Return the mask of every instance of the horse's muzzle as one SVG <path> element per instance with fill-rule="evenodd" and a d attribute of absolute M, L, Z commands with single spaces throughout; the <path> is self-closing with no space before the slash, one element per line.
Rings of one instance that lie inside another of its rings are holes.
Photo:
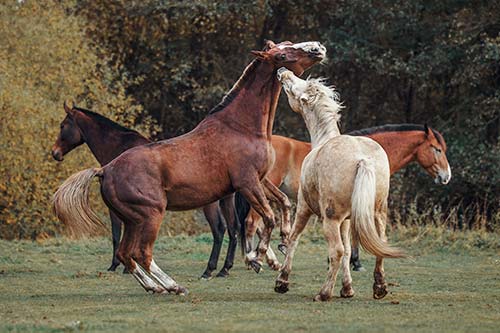
<path fill-rule="evenodd" d="M 57 161 L 63 161 L 63 155 L 61 151 L 57 149 L 53 149 L 51 153 L 53 158 Z"/>

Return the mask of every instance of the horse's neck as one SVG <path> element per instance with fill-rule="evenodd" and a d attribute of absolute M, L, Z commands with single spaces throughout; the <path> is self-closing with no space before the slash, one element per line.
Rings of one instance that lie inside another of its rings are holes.
<path fill-rule="evenodd" d="M 335 137 L 341 135 L 337 124 L 337 120 L 333 118 L 331 113 L 325 112 L 315 112 L 315 110 L 303 113 L 304 119 L 309 132 L 311 137 L 311 144 L 313 149 L 320 146 L 324 144 L 331 139 Z"/>
<path fill-rule="evenodd" d="M 102 165 L 106 164 L 118 156 L 124 151 L 130 147 L 125 145 L 126 137 L 126 133 L 101 122 L 95 121 L 90 116 L 83 114 L 78 117 L 77 123 L 85 142 L 99 163 Z"/>
<path fill-rule="evenodd" d="M 275 75 L 273 66 L 265 62 L 261 62 L 252 69 L 253 73 L 247 73 L 246 81 L 242 83 L 237 95 L 224 109 L 212 115 L 229 126 L 260 136 L 264 136 L 271 141 L 272 129 L 274 119 L 281 87 Z"/>
<path fill-rule="evenodd" d="M 371 138 L 378 142 L 385 150 L 389 159 L 391 175 L 403 168 L 416 159 L 418 147 L 422 144 L 425 139 L 425 133 L 420 131 L 395 131 L 393 132 L 381 132 L 368 135 Z"/>

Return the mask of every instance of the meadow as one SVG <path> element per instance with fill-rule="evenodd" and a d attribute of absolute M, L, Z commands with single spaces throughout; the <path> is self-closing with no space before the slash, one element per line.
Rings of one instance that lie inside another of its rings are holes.
<path fill-rule="evenodd" d="M 63 332 L 80 331 L 125 332 L 132 331 L 165 332 L 188 331 L 192 332 L 225 331 L 257 332 L 262 331 L 348 331 L 409 331 L 498 332 L 500 320 L 500 244 L 498 234 L 475 231 L 457 233 L 434 227 L 396 229 L 390 233 L 390 240 L 409 251 L 414 260 L 386 260 L 386 273 L 390 294 L 382 300 L 373 300 L 371 290 L 374 258 L 362 252 L 362 258 L 367 272 L 353 272 L 353 284 L 356 294 L 352 299 L 335 298 L 332 302 L 319 304 L 311 301 L 326 276 L 326 247 L 319 231 L 310 230 L 299 246 L 291 279 L 291 290 L 285 295 L 276 294 L 273 289 L 276 273 L 267 269 L 258 274 L 246 269 L 241 260 L 237 260 L 230 276 L 224 279 L 216 278 L 208 281 L 197 279 L 205 267 L 211 244 L 211 235 L 160 237 L 155 246 L 156 262 L 191 292 L 188 296 L 154 295 L 145 293 L 131 276 L 105 270 L 109 265 L 111 243 L 108 238 L 100 238 L 74 241 L 63 238 L 55 238 L 37 242 L 0 240 L 0 332 Z M 338 294 L 339 279 L 335 293 Z"/>

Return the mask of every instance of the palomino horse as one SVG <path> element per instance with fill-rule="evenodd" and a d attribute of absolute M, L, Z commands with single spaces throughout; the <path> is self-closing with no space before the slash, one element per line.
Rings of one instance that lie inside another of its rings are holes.
<path fill-rule="evenodd" d="M 197 127 L 187 134 L 171 139 L 132 148 L 101 168 L 90 168 L 71 176 L 54 194 L 54 207 L 58 218 L 77 234 L 82 234 L 95 228 L 100 222 L 88 205 L 87 201 L 89 184 L 95 176 L 99 177 L 101 182 L 101 194 L 108 207 L 121 218 L 124 224 L 124 234 L 118 250 L 118 257 L 146 291 L 184 294 L 188 291 L 163 272 L 153 259 L 153 245 L 166 209 L 173 210 L 188 210 L 203 206 L 239 191 L 264 219 L 265 226 L 258 256 L 253 263 L 260 266 L 269 244 L 270 234 L 274 225 L 274 215 L 265 194 L 281 202 L 283 210 L 289 210 L 288 198 L 270 182 L 263 179 L 274 160 L 271 139 L 272 127 L 281 86 L 276 77 L 277 68 L 284 66 L 298 75 L 325 58 L 326 50 L 318 41 L 295 44 L 288 42 L 278 44 L 268 41 L 264 51 L 253 51 L 256 58 L 247 67 L 238 81 L 223 99 Z M 290 222 L 284 220 L 285 227 L 290 227 Z"/>
<path fill-rule="evenodd" d="M 60 125 L 60 132 L 55 143 L 52 148 L 52 155 L 55 160 L 62 161 L 65 155 L 85 142 L 101 166 L 105 165 L 125 151 L 133 147 L 151 143 L 151 141 L 135 131 L 122 126 L 103 116 L 94 112 L 77 107 L 72 104 L 64 103 L 64 108 L 66 116 Z M 223 267 L 217 276 L 222 277 L 227 276 L 230 269 L 233 265 L 237 241 L 236 226 L 233 195 L 220 201 L 220 209 L 218 201 L 202 207 L 204 214 L 210 226 L 214 240 L 212 249 L 208 264 L 201 278 L 210 278 L 216 268 L 223 241 L 225 230 L 225 225 L 221 218 L 221 211 L 225 213 L 224 217 L 228 226 L 229 240 L 228 250 Z M 120 263 L 116 255 L 121 235 L 122 220 L 110 209 L 110 216 L 112 224 L 113 254 L 112 265 L 107 269 L 113 272 Z"/>
<path fill-rule="evenodd" d="M 446 155 L 447 146 L 443 136 L 437 131 L 425 125 L 409 124 L 391 124 L 349 132 L 347 135 L 368 137 L 379 143 L 388 155 L 391 176 L 415 160 L 438 184 L 447 184 L 451 178 L 451 170 Z M 304 158 L 311 150 L 312 144 L 276 135 L 272 135 L 272 144 L 276 154 L 275 162 L 271 170 L 266 177 L 284 192 L 291 199 L 296 199 L 300 180 L 300 172 Z M 238 213 L 242 215 L 241 220 L 245 219 L 246 235 L 246 242 L 250 243 L 256 232 L 260 234 L 261 220 L 254 210 L 247 212 L 237 207 Z M 360 260 L 358 247 L 353 247 L 351 255 L 351 262 L 354 271 L 363 270 Z M 279 269 L 280 265 L 271 247 L 267 251 L 267 262 L 272 269 Z"/>
<path fill-rule="evenodd" d="M 291 271 L 293 257 L 301 234 L 312 214 L 316 214 L 323 222 L 324 233 L 328 243 L 330 260 L 327 280 L 314 300 L 327 301 L 333 297 L 333 289 L 338 271 L 342 260 L 343 274 L 343 287 L 340 293 L 342 297 L 352 297 L 354 293 L 349 266 L 350 250 L 350 224 L 348 218 L 352 220 L 352 233 L 355 244 L 359 242 L 369 252 L 377 257 L 374 278 L 373 294 L 376 299 L 383 298 L 387 293 L 384 277 L 383 258 L 393 258 L 404 257 L 403 252 L 387 245 L 385 233 L 387 202 L 389 187 L 390 170 L 387 155 L 381 146 L 370 138 L 341 135 L 336 122 L 340 119 L 338 97 L 334 90 L 327 87 L 318 79 L 302 80 L 286 69 L 279 69 L 278 78 L 282 83 L 292 110 L 302 115 L 311 136 L 312 151 L 304 159 L 298 196 L 297 210 L 291 234 L 288 240 L 288 249 L 283 267 L 276 281 L 275 291 L 282 293 L 288 292 L 288 278 Z"/>

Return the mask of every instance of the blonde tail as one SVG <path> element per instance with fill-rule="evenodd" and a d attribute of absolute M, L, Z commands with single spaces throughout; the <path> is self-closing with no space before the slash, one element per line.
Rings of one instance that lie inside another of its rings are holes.
<path fill-rule="evenodd" d="M 91 168 L 79 172 L 70 176 L 59 188 L 53 196 L 53 207 L 55 214 L 58 218 L 67 228 L 68 234 L 72 237 L 80 237 L 84 235 L 93 235 L 98 233 L 104 228 L 104 224 L 90 208 L 88 199 L 90 186 L 92 179 L 96 176 L 102 176 L 102 168 Z"/>
<path fill-rule="evenodd" d="M 354 245 L 360 243 L 365 250 L 378 257 L 393 258 L 398 258 L 405 257 L 404 252 L 399 249 L 391 247 L 381 240 L 375 226 L 374 213 L 375 215 L 376 181 L 376 176 L 372 165 L 367 161 L 363 159 L 358 162 L 357 174 L 355 178 L 353 191 L 351 199 L 351 225 L 353 241 Z"/>

